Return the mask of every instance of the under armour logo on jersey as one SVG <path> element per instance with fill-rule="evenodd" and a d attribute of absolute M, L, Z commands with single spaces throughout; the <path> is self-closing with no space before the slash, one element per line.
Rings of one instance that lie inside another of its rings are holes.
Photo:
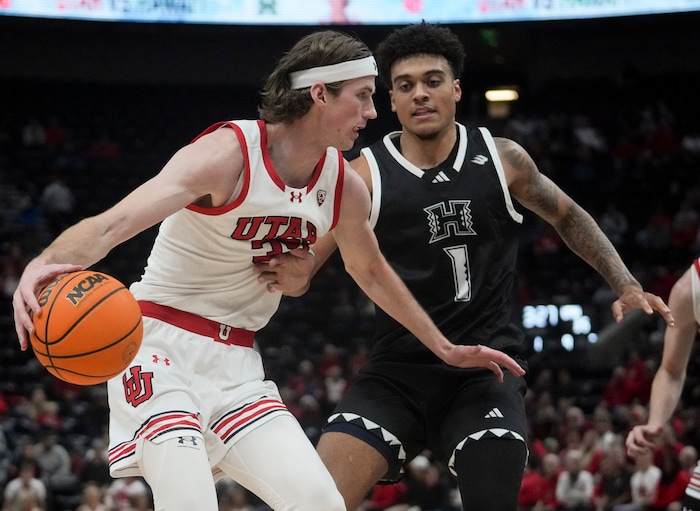
<path fill-rule="evenodd" d="M 296 202 L 301 203 L 302 201 L 302 192 L 297 192 L 291 191 L 290 194 L 291 194 L 290 201 L 292 203 L 296 201 Z"/>
<path fill-rule="evenodd" d="M 487 413 L 484 417 L 485 418 L 502 418 L 504 417 L 500 410 L 497 408 L 493 408 L 492 410 Z"/>
<path fill-rule="evenodd" d="M 156 354 L 152 354 L 152 362 L 155 364 L 163 363 L 167 366 L 170 366 L 170 360 L 166 357 L 160 357 Z"/>
<path fill-rule="evenodd" d="M 484 165 L 489 160 L 486 156 L 479 154 L 481 155 L 476 155 L 471 161 L 472 163 L 480 165 Z"/>
<path fill-rule="evenodd" d="M 433 178 L 432 183 L 447 182 L 451 181 L 450 180 L 449 178 L 443 171 L 439 171 L 437 175 Z"/>

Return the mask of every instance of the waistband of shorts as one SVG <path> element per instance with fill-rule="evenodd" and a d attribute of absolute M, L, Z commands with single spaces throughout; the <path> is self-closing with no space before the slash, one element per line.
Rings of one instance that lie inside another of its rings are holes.
<path fill-rule="evenodd" d="M 253 348 L 255 332 L 216 322 L 194 314 L 167 306 L 147 301 L 138 301 L 143 316 L 163 321 L 179 328 L 204 336 L 211 337 L 214 341 L 229 345 L 234 345 Z"/>

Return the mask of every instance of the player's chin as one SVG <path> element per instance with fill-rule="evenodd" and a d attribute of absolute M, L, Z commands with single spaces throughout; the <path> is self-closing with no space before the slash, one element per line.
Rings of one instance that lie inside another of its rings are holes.
<path fill-rule="evenodd" d="M 346 139 L 336 145 L 336 148 L 342 151 L 347 151 L 351 150 L 354 146 L 356 141 L 359 137 L 359 131 L 353 130 Z"/>

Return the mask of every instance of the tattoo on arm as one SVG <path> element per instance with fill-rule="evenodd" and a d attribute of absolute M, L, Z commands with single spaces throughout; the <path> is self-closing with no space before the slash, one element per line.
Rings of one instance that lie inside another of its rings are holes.
<path fill-rule="evenodd" d="M 548 178 L 540 173 L 532 158 L 515 142 L 505 139 L 498 139 L 498 148 L 502 161 L 508 165 L 511 171 L 519 176 L 514 180 L 522 182 L 517 187 L 519 201 L 552 225 L 569 248 L 598 272 L 619 295 L 625 285 L 640 285 L 627 268 L 613 245 L 597 224 L 591 215 L 573 201 L 554 183 Z"/>
<path fill-rule="evenodd" d="M 573 203 L 565 217 L 555 225 L 557 231 L 570 249 L 594 268 L 611 286 L 619 295 L 623 287 L 629 285 L 639 286 L 638 282 L 630 273 L 616 249 L 591 216 L 577 204 Z"/>
<path fill-rule="evenodd" d="M 516 185 L 520 193 L 516 196 L 523 205 L 551 223 L 558 211 L 559 188 L 548 179 L 543 178 L 535 163 L 526 151 L 516 143 L 507 139 L 496 139 L 500 158 L 515 176 L 514 180 L 521 184 Z"/>

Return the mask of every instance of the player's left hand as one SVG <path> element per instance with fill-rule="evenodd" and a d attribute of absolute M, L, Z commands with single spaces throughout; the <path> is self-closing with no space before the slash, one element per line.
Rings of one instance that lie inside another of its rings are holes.
<path fill-rule="evenodd" d="M 517 362 L 508 355 L 503 352 L 481 345 L 452 345 L 449 350 L 441 355 L 441 359 L 449 365 L 458 367 L 467 368 L 481 367 L 489 369 L 496 374 L 499 382 L 503 382 L 504 375 L 502 367 L 506 369 L 516 376 L 523 376 L 526 372 Z"/>
<path fill-rule="evenodd" d="M 619 323 L 623 319 L 624 315 L 634 309 L 641 308 L 646 314 L 651 315 L 656 311 L 660 313 L 666 322 L 668 326 L 674 326 L 675 321 L 669 308 L 662 298 L 656 295 L 643 291 L 641 287 L 631 286 L 625 286 L 621 295 L 611 306 L 612 311 L 615 321 Z"/>
<path fill-rule="evenodd" d="M 255 264 L 254 270 L 258 275 L 258 282 L 265 284 L 269 293 L 282 292 L 286 294 L 300 295 L 307 289 L 314 267 L 314 254 L 308 249 L 298 248 L 285 253 L 272 257 L 269 261 Z"/>

